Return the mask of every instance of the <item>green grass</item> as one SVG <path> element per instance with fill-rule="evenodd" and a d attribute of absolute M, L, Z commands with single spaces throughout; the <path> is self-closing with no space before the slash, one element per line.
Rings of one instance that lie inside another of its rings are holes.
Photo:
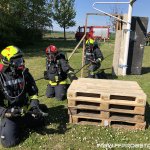
<path fill-rule="evenodd" d="M 45 97 L 45 92 L 48 81 L 42 79 L 36 82 L 39 89 L 39 99 L 41 103 L 45 103 L 49 108 L 49 117 L 46 118 L 46 126 L 38 129 L 37 131 L 30 131 L 25 137 L 23 141 L 17 146 L 10 149 L 15 150 L 36 150 L 40 149 L 45 150 L 94 150 L 101 149 L 98 144 L 106 143 L 115 144 L 119 143 L 126 144 L 130 143 L 139 144 L 144 144 L 149 143 L 150 137 L 150 127 L 144 131 L 133 131 L 119 130 L 115 129 L 96 126 L 84 125 L 76 125 L 68 123 L 67 106 L 67 100 L 63 101 L 58 101 L 55 99 L 49 99 Z M 48 45 L 52 43 L 56 44 L 60 50 L 67 52 L 68 56 L 73 49 L 77 43 L 74 41 L 66 40 L 68 41 L 56 40 L 46 40 L 31 47 L 24 48 L 26 65 L 30 70 L 35 79 L 43 76 L 43 72 L 45 69 L 45 57 L 44 50 Z M 117 79 L 126 80 L 130 80 L 137 81 L 147 95 L 147 101 L 150 102 L 150 96 L 149 92 L 150 82 L 150 64 L 149 57 L 150 47 L 145 47 L 145 51 L 143 63 L 143 75 L 129 75 L 124 77 L 120 77 Z M 112 65 L 113 53 L 114 44 L 113 43 L 101 43 L 101 49 L 105 55 L 103 56 L 108 56 L 102 64 L 102 68 L 109 67 Z M 70 60 L 70 63 L 73 68 L 78 69 L 81 67 L 81 58 L 82 44 L 80 47 Z M 147 110 L 146 113 L 146 119 L 149 124 L 149 115 Z M 107 73 L 111 73 L 111 70 L 107 70 Z M 126 148 L 119 148 L 124 150 L 128 148 Z"/>
<path fill-rule="evenodd" d="M 64 38 L 64 34 L 63 31 L 61 31 L 55 32 L 57 31 L 53 32 L 54 31 L 50 32 L 47 32 L 44 36 L 44 38 L 49 38 L 53 39 L 51 38 L 56 39 L 56 38 L 59 39 L 63 39 Z M 75 32 L 66 32 L 66 38 L 69 39 L 75 39 Z"/>

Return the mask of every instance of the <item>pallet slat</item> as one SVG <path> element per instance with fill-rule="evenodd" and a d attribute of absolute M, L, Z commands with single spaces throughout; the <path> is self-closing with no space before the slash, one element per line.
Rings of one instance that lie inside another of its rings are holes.
<path fill-rule="evenodd" d="M 103 111 L 97 110 L 99 111 L 92 110 L 92 111 L 80 109 L 69 108 L 68 114 L 69 113 L 71 115 L 73 115 L 79 117 L 90 119 L 90 118 L 95 119 L 108 119 L 116 121 L 122 121 L 130 123 L 143 123 L 145 119 L 143 115 L 129 114 L 120 113 L 116 112 L 109 112 Z"/>
<path fill-rule="evenodd" d="M 92 105 L 91 103 L 91 105 L 87 105 L 81 104 L 75 105 L 75 102 L 73 106 L 72 102 L 71 104 L 69 103 L 70 105 L 67 106 L 70 108 L 78 109 L 82 109 L 85 110 L 83 109 L 94 110 L 98 110 L 110 112 L 116 112 L 120 113 L 135 114 L 144 115 L 145 113 L 145 107 L 131 106 L 127 106 L 121 105 L 123 106 L 119 105 L 111 106 L 110 104 L 104 103 L 96 105 Z"/>
<path fill-rule="evenodd" d="M 142 100 L 140 102 L 138 98 L 138 101 L 137 99 L 134 101 L 123 100 L 119 99 L 121 100 L 117 99 L 119 100 L 113 99 L 109 100 L 108 98 L 107 100 L 105 99 L 98 98 L 92 97 L 94 98 L 90 97 L 83 97 L 79 96 L 81 97 L 71 98 L 70 97 L 69 101 L 78 101 L 89 102 L 102 103 L 113 104 L 132 106 L 146 106 L 146 101 Z"/>
<path fill-rule="evenodd" d="M 78 124 L 87 125 L 95 125 L 108 127 L 119 128 L 127 129 L 132 130 L 145 130 L 146 124 L 146 122 L 140 123 L 130 123 L 122 121 L 115 120 L 105 119 L 101 120 L 103 119 L 87 118 L 83 118 L 78 116 L 74 116 L 70 115 L 69 118 L 70 116 L 70 123 Z"/>

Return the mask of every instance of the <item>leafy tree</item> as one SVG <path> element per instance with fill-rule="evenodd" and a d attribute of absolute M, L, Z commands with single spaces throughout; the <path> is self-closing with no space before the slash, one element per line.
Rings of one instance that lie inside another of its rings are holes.
<path fill-rule="evenodd" d="M 41 38 L 43 30 L 47 28 L 48 27 L 52 27 L 52 24 L 51 19 L 52 15 L 50 10 L 49 0 L 4 0 L 0 0 L 0 38 L 1 42 L 0 44 L 6 45 L 10 43 L 12 44 L 21 43 L 21 44 L 30 42 L 31 43 L 32 43 L 36 40 Z"/>
<path fill-rule="evenodd" d="M 66 31 L 65 33 L 66 29 L 68 29 L 69 27 L 73 27 L 76 24 L 74 20 L 73 19 L 75 18 L 76 14 L 74 7 L 74 4 L 75 0 L 53 0 L 53 18 L 59 25 L 61 27 L 64 29 L 64 39 L 66 39 Z"/>
<path fill-rule="evenodd" d="M 27 4 L 28 11 L 27 9 L 24 19 L 24 23 L 27 24 L 28 28 L 39 29 L 43 29 L 47 27 L 51 27 L 52 26 L 51 17 L 52 15 L 50 11 L 49 10 L 49 3 L 45 0 L 26 0 L 29 1 L 25 4 Z"/>
<path fill-rule="evenodd" d="M 0 42 L 1 40 L 0 45 L 0 47 L 4 47 L 8 45 L 9 44 L 13 44 L 14 42 L 18 37 L 15 31 L 16 26 L 17 28 L 17 23 L 15 19 L 12 15 L 10 15 L 9 11 L 8 7 L 9 8 L 8 2 L 10 1 L 7 0 L 7 2 L 8 3 L 3 3 L 6 2 L 5 0 L 1 0 L 3 1 L 0 1 Z"/>

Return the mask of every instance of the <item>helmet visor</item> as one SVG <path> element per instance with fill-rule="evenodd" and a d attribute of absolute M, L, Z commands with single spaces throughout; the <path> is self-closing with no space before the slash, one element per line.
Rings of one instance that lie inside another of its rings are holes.
<path fill-rule="evenodd" d="M 92 51 L 93 49 L 93 45 L 86 45 L 86 50 L 88 51 Z"/>
<path fill-rule="evenodd" d="M 11 61 L 11 66 L 19 70 L 22 69 L 20 70 L 24 69 L 24 60 L 21 56 L 20 58 L 15 58 L 11 59 L 10 63 Z"/>

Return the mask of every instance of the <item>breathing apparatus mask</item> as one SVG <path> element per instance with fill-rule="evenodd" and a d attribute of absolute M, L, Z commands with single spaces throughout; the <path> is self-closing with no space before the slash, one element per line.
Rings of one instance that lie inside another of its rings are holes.
<path fill-rule="evenodd" d="M 93 50 L 93 45 L 89 44 L 87 46 L 86 44 L 86 49 L 88 52 L 92 52 Z"/>
<path fill-rule="evenodd" d="M 48 53 L 50 54 L 47 54 L 47 59 L 49 63 L 56 62 L 56 54 L 52 53 Z"/>
<path fill-rule="evenodd" d="M 24 63 L 24 59 L 21 57 L 17 57 L 10 60 L 10 67 L 14 68 L 16 71 L 20 71 L 18 70 L 23 71 L 25 67 Z"/>
<path fill-rule="evenodd" d="M 46 50 L 45 50 L 48 62 L 52 63 L 50 62 L 56 62 L 56 57 L 58 53 L 58 51 L 56 47 L 57 46 L 51 45 L 47 47 Z"/>

